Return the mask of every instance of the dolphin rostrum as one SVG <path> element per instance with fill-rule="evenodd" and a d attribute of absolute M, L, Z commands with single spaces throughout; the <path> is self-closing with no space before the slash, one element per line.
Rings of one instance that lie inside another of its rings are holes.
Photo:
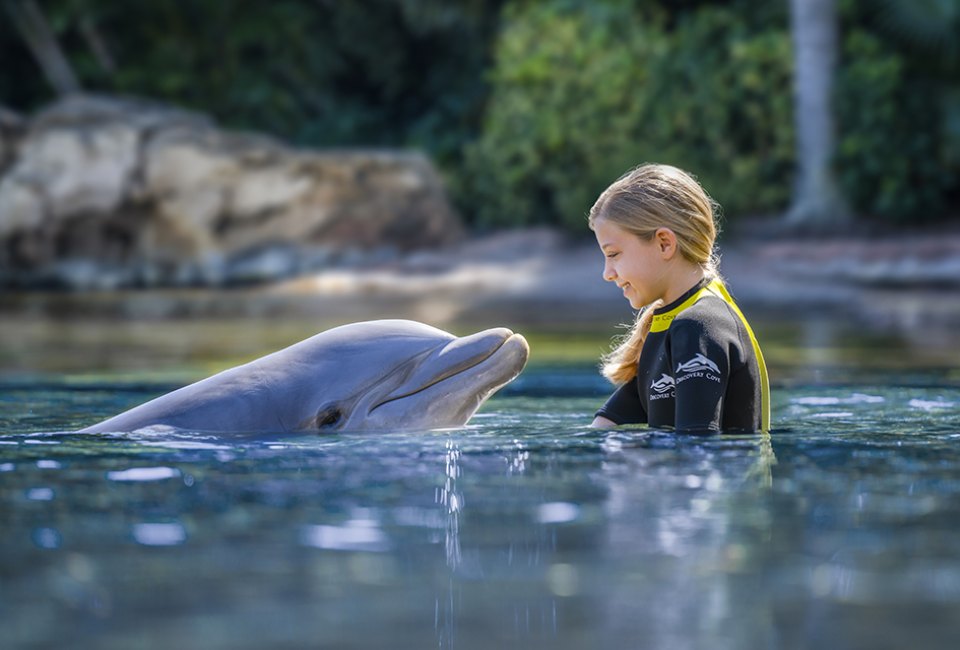
<path fill-rule="evenodd" d="M 489 396 L 520 374 L 529 355 L 527 340 L 505 328 L 493 328 L 461 338 L 419 322 L 400 320 L 378 320 L 339 326 L 246 364 L 237 366 L 159 397 L 85 429 L 79 433 L 129 432 L 157 425 L 202 432 L 317 432 L 430 429 L 464 425 Z"/>

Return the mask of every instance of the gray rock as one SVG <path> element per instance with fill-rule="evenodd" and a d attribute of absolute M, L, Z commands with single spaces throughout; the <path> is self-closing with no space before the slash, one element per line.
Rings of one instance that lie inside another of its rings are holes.
<path fill-rule="evenodd" d="M 22 117 L 0 105 L 0 175 L 12 160 L 16 154 L 17 146 L 24 127 Z"/>
<path fill-rule="evenodd" d="M 0 283 L 11 285 L 57 285 L 73 289 L 194 284 L 212 285 L 269 281 L 342 262 L 450 244 L 463 238 L 463 226 L 447 201 L 440 178 L 424 154 L 399 151 L 311 151 L 292 148 L 267 137 L 219 130 L 207 117 L 136 99 L 78 96 L 55 103 L 29 120 L 0 179 Z M 0 139 L 0 156 L 6 151 L 7 137 Z"/>

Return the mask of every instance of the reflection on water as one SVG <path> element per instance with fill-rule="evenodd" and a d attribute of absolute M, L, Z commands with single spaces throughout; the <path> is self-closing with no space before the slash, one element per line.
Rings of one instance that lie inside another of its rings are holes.
<path fill-rule="evenodd" d="M 419 319 L 417 312 L 402 302 L 323 297 L 299 298 L 296 306 L 261 292 L 137 292 L 127 295 L 0 294 L 0 378 L 45 376 L 49 373 L 86 377 L 101 374 L 114 382 L 121 373 L 153 382 L 183 383 L 280 349 L 331 327 L 358 320 L 387 317 Z M 936 370 L 938 379 L 960 384 L 960 334 L 955 320 L 892 324 L 879 317 L 864 322 L 863 318 L 837 312 L 797 307 L 788 311 L 756 308 L 746 310 L 758 334 L 774 381 L 803 383 L 860 380 L 878 371 L 908 374 L 915 368 L 924 370 L 924 381 Z M 530 340 L 534 365 L 553 362 L 593 364 L 609 346 L 611 336 L 624 333 L 612 324 L 628 319 L 630 312 L 611 314 L 592 305 L 534 304 L 538 319 L 524 320 L 531 314 L 485 310 L 472 320 L 425 320 L 461 335 L 504 324 L 524 334 Z M 940 303 L 956 303 L 956 297 L 944 293 Z M 579 320 L 567 321 L 576 313 Z"/>
<path fill-rule="evenodd" d="M 152 395 L 160 386 L 128 387 L 11 384 L 0 393 L 0 576 L 0 624 L 6 646 L 55 646 L 69 639 L 78 647 L 184 647 L 657 648 L 955 647 L 960 635 L 954 621 L 960 606 L 960 450 L 960 389 L 931 382 L 911 388 L 866 384 L 783 388 L 775 392 L 774 435 L 688 438 L 638 429 L 596 431 L 584 427 L 603 395 L 538 371 L 492 400 L 469 426 L 453 431 L 379 435 L 210 437 L 188 433 L 82 436 L 36 432 L 70 429 Z M 546 387 L 559 385 L 564 396 L 550 396 Z"/>

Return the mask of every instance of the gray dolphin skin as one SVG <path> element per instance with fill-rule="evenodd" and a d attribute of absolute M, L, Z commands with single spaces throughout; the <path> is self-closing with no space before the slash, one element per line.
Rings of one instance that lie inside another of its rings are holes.
<path fill-rule="evenodd" d="M 521 373 L 530 352 L 526 339 L 506 328 L 493 328 L 461 338 L 419 322 L 400 320 L 378 320 L 339 326 L 247 364 L 238 366 L 169 393 L 85 429 L 78 433 L 129 432 L 160 425 L 201 432 L 318 432 L 437 429 L 464 425 L 488 397 Z"/>

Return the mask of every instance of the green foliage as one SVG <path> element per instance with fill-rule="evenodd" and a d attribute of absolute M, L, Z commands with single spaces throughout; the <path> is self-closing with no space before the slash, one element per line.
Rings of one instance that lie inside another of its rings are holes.
<path fill-rule="evenodd" d="M 667 15 L 655 6 L 637 9 L 629 3 L 595 3 L 588 6 L 560 1 L 511 6 L 497 45 L 491 80 L 493 90 L 481 136 L 470 148 L 467 158 L 469 186 L 463 188 L 476 206 L 479 223 L 489 225 L 557 222 L 582 231 L 584 217 L 598 192 L 627 169 L 646 160 L 671 163 L 691 170 L 730 212 L 770 210 L 783 206 L 789 195 L 783 178 L 792 170 L 792 137 L 789 42 L 783 27 L 754 30 L 729 11 L 712 6 L 698 7 L 667 25 Z"/>
<path fill-rule="evenodd" d="M 648 73 L 645 63 L 659 46 L 658 31 L 643 24 L 625 24 L 618 11 L 588 13 L 561 9 L 560 3 L 534 4 L 509 11 L 497 45 L 496 60 L 491 76 L 493 96 L 487 110 L 482 137 L 467 150 L 468 186 L 466 190 L 477 210 L 478 221 L 484 225 L 523 224 L 555 221 L 559 214 L 570 226 L 581 221 L 598 187 L 620 174 L 631 162 L 627 140 L 632 138 L 637 116 L 649 109 L 632 93 Z"/>
<path fill-rule="evenodd" d="M 300 0 L 273 0 L 269 2 L 235 2 L 220 0 L 50 0 L 42 3 L 43 10 L 86 90 L 141 95 L 211 113 L 226 126 L 267 132 L 307 145 L 423 146 L 442 162 L 457 160 L 463 142 L 473 136 L 486 90 L 482 75 L 499 15 L 500 1 L 468 0 L 365 0 L 361 2 L 307 2 Z M 28 110 L 51 99 L 49 91 L 39 93 L 37 69 L 23 46 L 11 49 L 16 74 L 0 83 L 0 102 Z M 91 46 L 83 25 L 92 27 L 115 64 L 105 66 Z M 0 37 L 17 37 L 8 26 L 1 27 Z"/>
<path fill-rule="evenodd" d="M 858 211 L 895 221 L 936 218 L 942 215 L 952 179 L 946 157 L 950 140 L 939 137 L 945 122 L 942 118 L 940 97 L 936 86 L 911 70 L 908 61 L 878 38 L 858 29 L 846 39 L 843 63 L 838 78 L 837 108 L 840 134 L 836 167 L 842 188 Z"/>
<path fill-rule="evenodd" d="M 295 143 L 317 146 L 415 146 L 426 150 L 439 164 L 464 215 L 482 227 L 550 223 L 583 233 L 585 216 L 598 192 L 630 167 L 646 161 L 672 163 L 693 172 L 730 215 L 779 212 L 789 203 L 794 171 L 792 60 L 786 0 L 406 0 L 229 2 L 224 0 L 46 0 L 37 2 L 86 90 L 147 96 L 209 113 L 228 127 L 268 132 Z M 960 189 L 960 53 L 960 0 L 839 0 L 844 56 L 837 74 L 838 180 L 857 211 L 893 221 L 955 213 Z M 21 36 L 0 11 L 0 104 L 27 113 L 53 97 Z"/>
<path fill-rule="evenodd" d="M 924 57 L 927 64 L 939 67 L 955 74 L 960 63 L 960 41 L 957 37 L 960 32 L 960 0 L 872 0 L 873 5 L 870 9 L 876 12 L 879 25 L 885 33 L 902 42 L 907 48 Z"/>
<path fill-rule="evenodd" d="M 651 134 L 674 163 L 693 172 L 731 215 L 774 211 L 784 207 L 789 199 L 789 181 L 793 172 L 794 140 L 792 96 L 792 53 L 788 35 L 782 25 L 767 25 L 760 29 L 752 28 L 734 12 L 706 7 L 682 20 L 674 33 L 675 44 L 657 71 L 654 100 L 655 110 L 652 126 L 660 125 L 659 135 L 651 128 Z"/>

